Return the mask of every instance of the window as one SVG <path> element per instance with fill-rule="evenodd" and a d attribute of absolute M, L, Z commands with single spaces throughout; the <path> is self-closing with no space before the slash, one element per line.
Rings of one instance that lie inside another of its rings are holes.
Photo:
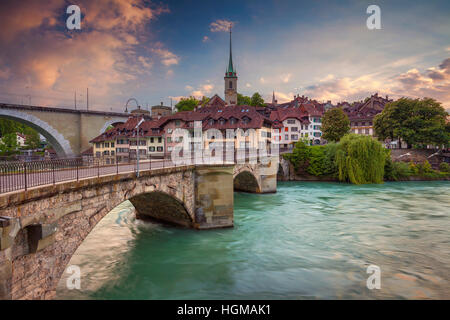
<path fill-rule="evenodd" d="M 214 119 L 209 119 L 209 125 L 213 125 L 214 123 Z"/>
<path fill-rule="evenodd" d="M 163 147 L 162 146 L 158 146 L 157 149 L 158 152 L 163 152 Z"/>
<path fill-rule="evenodd" d="M 100 143 L 96 143 L 96 148 L 100 148 Z"/>
<path fill-rule="evenodd" d="M 115 155 L 115 151 L 113 149 L 111 152 L 111 156 L 114 156 Z"/>
<path fill-rule="evenodd" d="M 287 128 L 289 127 L 285 127 L 285 132 L 288 132 L 289 129 Z"/>
<path fill-rule="evenodd" d="M 298 132 L 298 127 L 291 127 L 291 132 Z"/>
<path fill-rule="evenodd" d="M 229 81 L 229 89 L 233 89 L 233 85 L 232 81 Z"/>
<path fill-rule="evenodd" d="M 289 135 L 287 134 L 285 134 L 285 140 L 289 140 Z"/>
<path fill-rule="evenodd" d="M 139 140 L 139 145 L 142 146 L 146 146 L 146 140 Z"/>
<path fill-rule="evenodd" d="M 173 130 L 170 128 L 168 129 L 167 130 L 167 131 L 169 134 L 172 133 Z"/>
<path fill-rule="evenodd" d="M 170 152 L 171 152 L 173 148 L 170 146 L 168 148 L 169 153 Z"/>
<path fill-rule="evenodd" d="M 101 152 L 97 151 L 96 153 L 96 157 L 100 157 L 101 156 Z"/>
<path fill-rule="evenodd" d="M 295 124 L 295 120 L 294 119 L 290 119 L 286 121 L 288 122 L 286 123 L 291 124 Z"/>
<path fill-rule="evenodd" d="M 149 147 L 149 151 L 152 152 L 156 151 L 155 150 L 155 148 L 156 147 L 153 146 Z"/>
<path fill-rule="evenodd" d="M 109 148 L 109 143 L 105 143 L 104 146 L 105 148 Z"/>
<path fill-rule="evenodd" d="M 172 142 L 172 138 L 170 137 L 167 138 L 167 143 L 171 143 Z"/>
<path fill-rule="evenodd" d="M 115 147 L 115 143 L 113 142 L 111 142 L 111 148 L 114 148 Z"/>
<path fill-rule="evenodd" d="M 298 135 L 296 134 L 292 134 L 291 136 L 291 140 L 298 140 Z"/>
<path fill-rule="evenodd" d="M 176 119 L 175 124 L 178 128 L 180 126 L 180 122 L 181 121 L 177 120 Z"/>
<path fill-rule="evenodd" d="M 150 143 L 154 143 L 154 137 L 151 137 L 150 139 Z"/>
<path fill-rule="evenodd" d="M 370 129 L 365 129 L 365 134 L 367 134 L 368 135 L 370 131 L 368 130 Z"/>
<path fill-rule="evenodd" d="M 158 143 L 161 143 L 162 141 L 162 137 L 158 137 Z"/>

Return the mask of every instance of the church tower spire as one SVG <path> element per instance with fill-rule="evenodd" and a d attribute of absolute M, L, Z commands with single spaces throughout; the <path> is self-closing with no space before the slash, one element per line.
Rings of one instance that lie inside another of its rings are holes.
<path fill-rule="evenodd" d="M 228 67 L 226 71 L 224 79 L 225 81 L 225 100 L 226 104 L 230 105 L 234 105 L 237 104 L 237 74 L 233 64 L 232 57 L 232 37 L 231 24 L 229 30 L 230 34 L 229 55 L 229 60 Z"/>

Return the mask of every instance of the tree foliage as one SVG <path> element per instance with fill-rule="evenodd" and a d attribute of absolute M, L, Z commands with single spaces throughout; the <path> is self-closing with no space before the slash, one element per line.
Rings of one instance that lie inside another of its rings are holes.
<path fill-rule="evenodd" d="M 26 144 L 23 149 L 36 149 L 40 147 L 40 137 L 38 132 L 32 128 L 29 127 L 24 124 L 12 120 L 6 119 L 0 119 L 0 136 L 3 142 L 2 149 L 4 151 L 0 151 L 4 154 L 9 154 L 16 153 L 16 149 L 18 148 L 16 133 L 20 133 L 26 136 Z"/>
<path fill-rule="evenodd" d="M 238 96 L 237 100 L 237 104 L 240 105 L 260 106 L 265 107 L 266 105 L 263 98 L 262 97 L 258 92 L 255 92 L 251 97 L 243 95 L 239 93 L 236 95 Z"/>
<path fill-rule="evenodd" d="M 26 149 L 30 150 L 31 149 L 38 149 L 40 146 L 40 137 L 38 133 L 35 131 L 33 130 L 26 133 L 25 148 Z"/>
<path fill-rule="evenodd" d="M 237 96 L 237 104 L 240 105 L 251 105 L 251 98 L 247 96 L 241 95 L 243 94 L 238 93 Z"/>
<path fill-rule="evenodd" d="M 17 153 L 18 144 L 17 143 L 17 138 L 16 133 L 9 133 L 4 135 L 3 135 L 0 141 L 0 155 L 4 156 L 11 155 Z"/>
<path fill-rule="evenodd" d="M 251 106 L 256 106 L 265 107 L 266 105 L 262 96 L 257 92 L 253 94 L 251 98 Z"/>
<path fill-rule="evenodd" d="M 450 127 L 446 122 L 447 113 L 440 103 L 433 99 L 429 98 L 418 99 L 402 98 L 398 100 L 387 104 L 382 112 L 374 118 L 374 127 L 376 135 L 379 139 L 384 140 L 388 138 L 393 139 L 401 139 L 407 143 L 409 149 L 413 146 L 421 147 L 428 144 L 437 145 L 449 145 L 450 137 Z"/>
<path fill-rule="evenodd" d="M 191 111 L 200 104 L 200 103 L 201 102 L 194 97 L 192 96 L 188 98 L 181 98 L 181 99 L 175 106 L 178 111 Z"/>
<path fill-rule="evenodd" d="M 316 176 L 333 176 L 337 171 L 335 161 L 336 144 L 332 144 L 317 146 L 308 146 L 306 142 L 300 139 L 296 144 L 291 154 L 285 154 L 285 158 L 292 163 L 297 173 L 302 174 L 308 174 Z"/>
<path fill-rule="evenodd" d="M 387 154 L 381 143 L 369 136 L 365 136 L 353 134 L 348 134 L 342 138 L 337 147 L 336 154 L 336 162 L 338 170 L 338 176 L 340 181 L 350 182 L 354 184 L 379 183 L 383 182 L 385 162 Z"/>
<path fill-rule="evenodd" d="M 321 128 L 323 135 L 322 137 L 327 140 L 336 142 L 340 140 L 345 134 L 349 133 L 350 129 L 350 122 L 347 115 L 343 111 L 342 109 L 338 108 L 333 108 L 326 111 L 322 119 L 322 124 Z"/>

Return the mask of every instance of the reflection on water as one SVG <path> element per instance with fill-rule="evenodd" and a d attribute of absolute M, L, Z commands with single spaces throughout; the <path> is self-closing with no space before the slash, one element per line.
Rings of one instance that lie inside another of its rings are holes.
<path fill-rule="evenodd" d="M 359 186 L 331 183 L 316 183 L 288 182 L 279 184 L 277 194 L 262 195 L 235 193 L 235 228 L 201 231 L 181 229 L 135 220 L 132 205 L 126 201 L 103 219 L 76 252 L 70 263 L 81 267 L 81 291 L 65 289 L 65 277 L 61 280 L 58 289 L 58 298 L 63 299 L 338 299 L 374 298 L 403 299 L 450 299 L 450 235 L 450 184 L 446 182 L 402 182 Z M 371 264 L 381 267 L 381 290 L 366 289 L 366 267 Z"/>

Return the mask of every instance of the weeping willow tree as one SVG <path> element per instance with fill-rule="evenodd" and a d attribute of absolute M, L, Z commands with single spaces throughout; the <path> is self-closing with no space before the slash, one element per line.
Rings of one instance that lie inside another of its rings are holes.
<path fill-rule="evenodd" d="M 337 146 L 336 155 L 336 163 L 338 168 L 339 178 L 340 181 L 350 182 L 354 184 L 379 183 L 383 183 L 385 161 L 387 154 L 381 143 L 369 136 L 365 136 L 353 134 L 348 134 L 342 138 Z"/>

